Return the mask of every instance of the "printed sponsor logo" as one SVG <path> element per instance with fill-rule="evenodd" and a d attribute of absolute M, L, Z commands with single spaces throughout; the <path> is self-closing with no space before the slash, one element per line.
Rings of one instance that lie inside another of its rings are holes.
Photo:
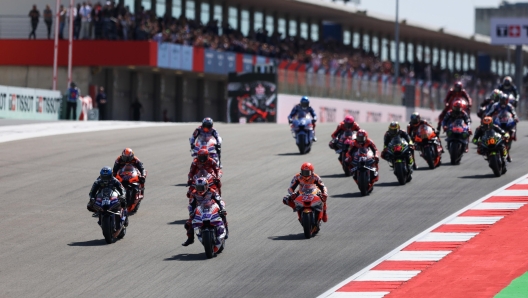
<path fill-rule="evenodd" d="M 497 37 L 504 37 L 517 38 L 521 37 L 521 34 L 527 37 L 528 37 L 528 25 L 523 25 L 513 24 L 507 25 L 503 24 L 499 24 L 497 25 L 496 26 L 496 33 Z"/>
<path fill-rule="evenodd" d="M 41 97 L 43 98 L 43 112 L 49 114 L 58 114 L 60 109 L 60 99 L 56 98 Z"/>
<path fill-rule="evenodd" d="M 399 114 L 388 113 L 388 122 L 396 121 L 401 122 L 403 118 L 403 115 Z"/>
<path fill-rule="evenodd" d="M 24 112 L 29 112 L 33 111 L 33 107 L 34 107 L 33 103 L 34 99 L 33 96 L 27 95 L 17 95 L 17 107 L 19 111 Z"/>
<path fill-rule="evenodd" d="M 0 93 L 0 111 L 2 110 L 6 110 L 8 105 L 7 100 L 7 93 Z"/>
<path fill-rule="evenodd" d="M 377 112 L 367 111 L 367 122 L 381 122 L 382 114 L 381 112 Z"/>
<path fill-rule="evenodd" d="M 320 121 L 321 123 L 326 122 L 336 122 L 336 112 L 337 112 L 336 108 L 330 108 L 320 106 Z"/>
<path fill-rule="evenodd" d="M 355 119 L 359 119 L 360 113 L 360 112 L 361 111 L 357 110 L 344 109 L 345 115 L 349 115 L 354 117 Z"/>
<path fill-rule="evenodd" d="M 16 94 L 11 94 L 10 107 L 9 111 L 10 110 L 13 111 L 17 111 L 16 110 L 17 97 Z"/>

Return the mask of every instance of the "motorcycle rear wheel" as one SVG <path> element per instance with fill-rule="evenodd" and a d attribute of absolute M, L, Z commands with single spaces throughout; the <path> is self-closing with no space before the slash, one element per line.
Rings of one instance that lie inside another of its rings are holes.
<path fill-rule="evenodd" d="M 500 177 L 502 174 L 502 161 L 500 161 L 499 156 L 495 154 L 488 157 L 488 159 L 489 165 L 493 172 L 496 177 Z"/>
<path fill-rule="evenodd" d="M 405 168 L 405 164 L 402 162 L 396 162 L 394 166 L 394 171 L 400 185 L 405 185 L 407 182 L 407 176 Z"/>
<path fill-rule="evenodd" d="M 435 159 L 433 155 L 432 149 L 431 147 L 427 147 L 424 153 L 424 157 L 430 169 L 434 169 L 435 167 Z"/>
<path fill-rule="evenodd" d="M 360 191 L 362 196 L 365 196 L 369 194 L 369 182 L 370 182 L 368 178 L 369 173 L 366 171 L 362 171 L 357 174 L 358 176 L 357 181 L 358 187 Z"/>
<path fill-rule="evenodd" d="M 452 165 L 457 165 L 460 163 L 462 152 L 462 144 L 458 142 L 453 142 L 455 143 L 452 143 L 449 149 L 450 156 Z"/>

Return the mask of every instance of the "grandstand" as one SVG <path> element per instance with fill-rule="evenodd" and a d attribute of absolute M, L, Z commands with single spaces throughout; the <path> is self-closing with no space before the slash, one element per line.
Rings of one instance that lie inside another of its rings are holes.
<path fill-rule="evenodd" d="M 225 84 L 228 71 L 250 71 L 255 64 L 275 63 L 279 70 L 279 92 L 401 105 L 404 85 L 413 85 L 416 89 L 416 106 L 438 108 L 449 85 L 455 80 L 462 79 L 477 102 L 484 99 L 485 94 L 495 86 L 501 76 L 513 74 L 513 64 L 508 62 L 508 53 L 505 47 L 490 45 L 489 38 L 481 35 L 465 36 L 439 28 L 432 28 L 402 20 L 400 26 L 400 42 L 397 46 L 394 41 L 394 21 L 386 17 L 358 10 L 354 6 L 319 0 L 269 1 L 239 0 L 219 1 L 175 0 L 129 1 L 117 1 L 113 6 L 102 5 L 103 10 L 108 9 L 108 23 L 104 23 L 105 31 L 96 36 L 95 23 L 91 37 L 110 40 L 83 40 L 74 42 L 74 79 L 83 90 L 93 91 L 97 85 L 105 86 L 113 101 L 111 108 L 112 119 L 129 119 L 128 106 L 137 96 L 142 100 L 147 120 L 195 121 L 207 114 L 219 119 L 225 119 Z M 20 7 L 24 1 L 4 3 L 0 23 L 0 84 L 8 85 L 47 88 L 51 87 L 52 42 L 47 40 L 25 41 L 29 32 L 28 6 Z M 66 62 L 66 41 L 61 41 L 59 65 L 64 67 Z M 398 80 L 393 82 L 393 63 L 398 58 L 401 64 Z M 51 0 L 33 0 L 40 9 Z M 60 68 L 59 80 L 65 82 L 65 68 Z M 396 46 L 400 48 L 400 57 L 396 57 Z M 528 61 L 528 53 L 524 52 L 525 66 Z"/>

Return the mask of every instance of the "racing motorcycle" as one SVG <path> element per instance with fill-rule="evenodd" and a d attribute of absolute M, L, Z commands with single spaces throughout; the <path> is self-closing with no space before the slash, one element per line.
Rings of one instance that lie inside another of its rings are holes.
<path fill-rule="evenodd" d="M 304 235 L 307 240 L 314 236 L 319 232 L 323 214 L 323 203 L 320 197 L 320 191 L 315 185 L 311 184 L 306 184 L 299 192 L 295 199 L 294 198 L 295 207 L 304 230 Z"/>
<path fill-rule="evenodd" d="M 457 119 L 449 124 L 447 131 L 447 139 L 446 137 L 447 145 L 447 149 L 449 150 L 451 162 L 452 165 L 456 165 L 460 163 L 463 154 L 468 143 L 469 131 L 469 126 L 461 119 Z"/>
<path fill-rule="evenodd" d="M 217 149 L 218 149 L 216 140 L 213 136 L 209 135 L 200 134 L 195 140 L 193 149 L 190 150 L 191 154 L 193 158 L 197 157 L 198 153 L 198 151 L 202 149 L 206 149 L 209 153 L 209 157 L 213 158 L 220 166 L 220 161 L 219 161 Z"/>
<path fill-rule="evenodd" d="M 336 142 L 336 147 L 338 148 L 335 152 L 340 155 L 339 156 L 339 160 L 342 166 L 342 168 L 346 176 L 350 176 L 351 174 L 349 166 L 347 165 L 345 161 L 347 152 L 349 147 L 353 140 L 355 140 L 357 132 L 356 131 L 352 131 L 346 130 L 340 137 L 337 143 Z"/>
<path fill-rule="evenodd" d="M 99 214 L 99 220 L 103 235 L 107 244 L 113 243 L 116 239 L 120 239 L 124 237 L 126 233 L 126 229 L 128 225 L 128 213 L 126 209 L 121 206 L 121 203 L 118 197 L 118 193 L 111 188 L 102 188 L 96 196 L 93 206 L 94 210 Z"/>
<path fill-rule="evenodd" d="M 220 171 L 219 177 L 214 177 L 216 176 L 212 174 L 203 169 L 201 169 L 198 173 L 193 176 L 192 184 L 188 185 L 190 187 L 195 187 L 195 181 L 199 178 L 204 177 L 208 181 L 208 185 L 209 189 L 214 187 L 217 191 L 218 189 L 218 193 L 221 197 L 221 188 L 219 187 L 220 183 L 220 178 L 222 177 L 222 173 Z"/>
<path fill-rule="evenodd" d="M 368 195 L 373 189 L 373 180 L 378 174 L 375 167 L 375 163 L 374 154 L 370 148 L 359 148 L 355 153 L 352 159 L 350 172 L 354 175 L 357 184 L 362 196 Z"/>
<path fill-rule="evenodd" d="M 441 146 L 438 137 L 433 129 L 429 126 L 423 124 L 418 128 L 417 133 L 414 137 L 414 141 L 416 145 L 420 150 L 420 154 L 426 161 L 430 169 L 433 169 L 441 164 Z"/>
<path fill-rule="evenodd" d="M 117 172 L 116 179 L 120 181 L 126 191 L 127 211 L 130 213 L 136 213 L 138 210 L 141 202 L 144 197 L 144 188 L 139 180 L 140 174 L 139 170 L 131 164 L 127 164 Z M 147 174 L 145 170 L 145 178 Z"/>
<path fill-rule="evenodd" d="M 206 256 L 207 258 L 211 258 L 217 253 L 222 252 L 225 247 L 225 241 L 226 231 L 224 222 L 219 213 L 220 209 L 218 205 L 212 198 L 208 200 L 204 200 L 196 207 L 192 222 L 192 226 L 197 236 L 197 237 L 204 247 Z"/>
<path fill-rule="evenodd" d="M 507 149 L 508 149 L 508 153 L 510 151 L 513 139 L 515 139 L 516 125 L 516 123 L 511 113 L 507 111 L 502 111 L 501 113 L 494 118 L 494 124 L 498 126 L 505 131 L 508 132 L 511 137 L 507 140 L 505 144 Z"/>
<path fill-rule="evenodd" d="M 495 176 L 499 177 L 503 174 L 505 174 L 507 170 L 504 159 L 502 157 L 502 152 L 501 148 L 504 141 L 501 135 L 492 130 L 488 130 L 481 139 L 480 143 L 482 154 L 486 156 L 488 161 L 489 166 L 492 170 Z"/>
<path fill-rule="evenodd" d="M 299 113 L 297 119 L 293 119 L 291 126 L 291 130 L 293 138 L 295 138 L 300 154 L 305 154 L 310 152 L 313 141 L 314 134 L 312 120 L 311 115 L 303 113 Z"/>
<path fill-rule="evenodd" d="M 413 164 L 409 165 L 409 161 L 411 157 L 411 149 L 408 143 L 403 139 L 399 136 L 395 136 L 391 141 L 387 147 L 387 158 L 389 165 L 393 168 L 395 176 L 396 176 L 400 185 L 404 185 L 412 179 L 412 165 Z"/>

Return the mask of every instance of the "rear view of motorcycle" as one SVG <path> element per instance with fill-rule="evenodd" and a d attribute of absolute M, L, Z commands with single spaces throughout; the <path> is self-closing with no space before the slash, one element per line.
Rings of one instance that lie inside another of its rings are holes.
<path fill-rule="evenodd" d="M 122 207 L 122 205 L 118 197 L 119 196 L 117 192 L 110 188 L 103 188 L 97 195 L 93 207 L 96 212 L 98 212 L 100 223 L 104 238 L 107 244 L 113 243 L 116 239 L 120 239 L 125 236 L 128 223 L 128 213 L 126 209 Z"/>
<path fill-rule="evenodd" d="M 296 139 L 296 143 L 298 147 L 300 154 L 305 154 L 310 152 L 313 141 L 314 133 L 313 127 L 312 120 L 309 114 L 299 113 L 298 117 L 291 122 L 291 128 L 292 136 Z"/>
<path fill-rule="evenodd" d="M 391 141 L 388 146 L 387 155 L 388 155 L 387 159 L 395 174 L 400 185 L 404 185 L 412 179 L 412 163 L 410 163 L 411 155 L 410 145 L 403 139 L 396 135 Z"/>
<path fill-rule="evenodd" d="M 347 152 L 349 147 L 353 140 L 355 140 L 357 131 L 345 131 L 336 143 L 337 150 L 335 152 L 340 155 L 339 156 L 339 160 L 341 164 L 343 170 L 346 176 L 350 176 L 351 174 L 349 166 L 347 165 L 345 161 Z"/>

